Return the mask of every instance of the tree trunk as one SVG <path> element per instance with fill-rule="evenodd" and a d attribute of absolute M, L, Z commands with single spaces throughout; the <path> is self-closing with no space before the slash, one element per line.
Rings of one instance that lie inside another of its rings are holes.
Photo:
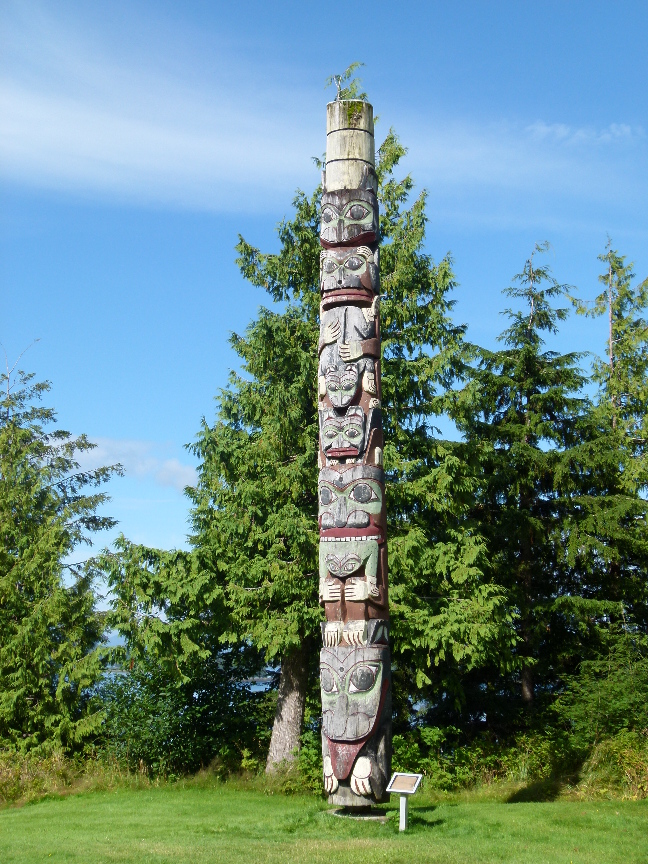
<path fill-rule="evenodd" d="M 521 680 L 521 693 L 523 702 L 527 704 L 527 705 L 533 702 L 534 696 L 533 676 L 531 667 L 527 665 L 522 667 Z"/>
<path fill-rule="evenodd" d="M 305 645 L 282 657 L 281 670 L 277 704 L 266 768 L 266 773 L 271 773 L 283 762 L 293 762 L 299 748 L 301 730 L 304 715 L 308 668 L 308 660 L 306 646 Z"/>

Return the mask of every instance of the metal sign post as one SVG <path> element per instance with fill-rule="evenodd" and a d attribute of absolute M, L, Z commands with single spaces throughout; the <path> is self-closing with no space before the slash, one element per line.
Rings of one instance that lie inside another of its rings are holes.
<path fill-rule="evenodd" d="M 392 777 L 386 791 L 390 793 L 400 794 L 399 832 L 407 830 L 409 796 L 416 792 L 420 784 L 422 778 L 422 774 L 401 773 L 395 772 Z"/>

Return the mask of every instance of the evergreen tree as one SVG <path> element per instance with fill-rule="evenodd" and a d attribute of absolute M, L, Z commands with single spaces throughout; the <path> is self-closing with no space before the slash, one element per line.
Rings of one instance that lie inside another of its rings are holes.
<path fill-rule="evenodd" d="M 298 747 L 309 663 L 316 660 L 320 615 L 317 605 L 317 420 L 315 387 L 319 300 L 318 189 L 311 198 L 298 194 L 294 219 L 279 226 L 280 252 L 266 256 L 241 238 L 239 262 L 243 275 L 289 306 L 281 313 L 264 310 L 243 337 L 234 336 L 231 343 L 243 361 L 243 375 L 233 375 L 229 389 L 220 395 L 217 424 L 204 426 L 194 450 L 201 459 L 199 483 L 194 493 L 194 544 L 202 565 L 224 580 L 232 623 L 230 638 L 248 638 L 282 663 L 279 695 L 268 766 L 287 758 Z M 483 547 L 464 517 L 471 479 L 451 442 L 436 441 L 433 419 L 449 408 L 448 390 L 465 365 L 463 328 L 451 325 L 449 292 L 455 287 L 449 258 L 436 265 L 422 250 L 425 234 L 425 194 L 406 207 L 413 185 L 410 176 L 398 182 L 392 174 L 406 151 L 391 132 L 378 152 L 379 197 L 384 211 L 381 217 L 381 320 L 386 441 L 385 460 L 392 557 L 391 575 L 396 653 L 400 652 L 409 694 L 412 673 L 421 685 L 430 681 L 430 668 L 446 659 L 470 665 L 506 651 L 514 637 L 501 591 L 480 579 Z"/>
<path fill-rule="evenodd" d="M 646 318 L 648 310 L 648 279 L 635 286 L 631 283 L 635 276 L 631 264 L 625 264 L 626 257 L 613 250 L 609 240 L 605 252 L 598 259 L 606 264 L 605 271 L 598 277 L 604 288 L 590 306 L 575 300 L 579 313 L 594 317 L 605 315 L 608 321 L 607 359 L 596 358 L 593 365 L 593 379 L 599 388 L 598 404 L 601 423 L 619 431 L 618 445 L 623 463 L 624 484 L 629 493 L 634 494 L 648 487 L 648 322 Z"/>
<path fill-rule="evenodd" d="M 559 549 L 568 575 L 560 601 L 564 616 L 569 618 L 571 632 L 579 634 L 578 650 L 572 650 L 563 666 L 571 695 L 565 704 L 583 704 L 584 692 L 596 671 L 618 664 L 614 686 L 628 689 L 621 702 L 635 704 L 633 677 L 622 670 L 631 643 L 639 645 L 648 633 L 648 535 L 646 531 L 648 504 L 644 494 L 648 480 L 646 456 L 647 416 L 648 327 L 645 316 L 648 305 L 648 280 L 633 288 L 632 266 L 608 244 L 606 252 L 598 258 L 607 265 L 598 280 L 606 286 L 591 306 L 574 300 L 578 312 L 593 317 L 605 315 L 608 321 L 607 357 L 594 359 L 592 379 L 599 389 L 581 426 L 578 444 L 573 449 L 560 482 L 570 488 L 570 511 L 562 526 Z M 628 729 L 637 718 L 627 717 Z"/>
<path fill-rule="evenodd" d="M 18 372 L 16 379 L 9 371 L 0 377 L 3 392 L 0 398 L 0 746 L 23 750 L 76 747 L 101 725 L 101 711 L 88 695 L 102 673 L 102 620 L 95 610 L 95 597 L 88 569 L 82 564 L 66 564 L 66 559 L 79 545 L 89 542 L 89 533 L 113 526 L 114 520 L 97 515 L 97 508 L 107 500 L 105 493 L 88 494 L 84 489 L 101 485 L 119 466 L 88 471 L 80 470 L 76 457 L 94 447 L 84 435 L 74 439 L 62 429 L 46 430 L 56 419 L 53 411 L 38 404 L 50 386 L 46 383 L 32 383 L 32 376 Z"/>
<path fill-rule="evenodd" d="M 314 684 L 319 642 L 317 488 L 318 434 L 316 380 L 319 302 L 319 188 L 311 197 L 297 193 L 294 217 L 279 224 L 279 252 L 266 255 L 240 237 L 238 262 L 243 275 L 285 308 L 263 310 L 242 336 L 234 334 L 230 343 L 241 360 L 241 371 L 218 397 L 216 423 L 204 423 L 192 449 L 200 459 L 198 484 L 191 490 L 193 528 L 191 553 L 161 553 L 122 543 L 120 556 L 106 561 L 117 596 L 115 621 L 132 646 L 141 645 L 162 653 L 182 671 L 192 652 L 203 650 L 199 630 L 208 626 L 223 642 L 252 643 L 282 670 L 268 766 L 291 758 L 297 750 L 309 683 Z M 484 546 L 468 511 L 475 480 L 473 467 L 464 463 L 457 443 L 439 440 L 434 418 L 454 409 L 457 398 L 451 384 L 464 373 L 470 352 L 464 341 L 464 329 L 450 323 L 453 276 L 449 257 L 436 264 L 425 253 L 425 193 L 408 206 L 413 179 L 395 180 L 394 172 L 405 150 L 391 131 L 379 151 L 378 170 L 381 214 L 381 326 L 384 354 L 382 368 L 386 439 L 385 457 L 390 538 L 392 605 L 397 663 L 396 686 L 402 682 L 397 706 L 405 723 L 424 686 L 442 686 L 460 697 L 460 670 L 482 663 L 507 663 L 515 637 L 503 592 L 483 576 Z"/>
<path fill-rule="evenodd" d="M 581 392 L 586 380 L 578 365 L 581 356 L 575 353 L 562 354 L 544 349 L 545 338 L 557 332 L 559 322 L 565 318 L 568 310 L 551 306 L 551 299 L 565 292 L 546 267 L 539 266 L 534 257 L 548 247 L 538 245 L 506 294 L 522 302 L 522 308 L 505 310 L 511 324 L 499 338 L 505 347 L 494 351 L 482 350 L 466 395 L 466 411 L 459 423 L 468 447 L 480 461 L 481 482 L 473 504 L 473 514 L 487 542 L 489 571 L 493 579 L 505 588 L 519 639 L 515 654 L 521 703 L 531 705 L 538 690 L 543 693 L 554 683 L 561 656 L 575 648 L 569 634 L 570 624 L 561 611 L 561 597 L 579 589 L 570 583 L 561 548 L 566 540 L 564 519 L 570 511 L 570 477 L 568 468 L 573 448 L 578 445 L 588 404 Z M 498 680 L 496 675 L 480 677 L 485 686 L 476 695 L 476 714 L 487 713 L 489 725 L 496 727 L 499 720 L 493 713 L 504 712 L 510 722 L 514 717 L 506 677 Z M 504 706 L 490 697 L 493 687 L 505 698 Z"/>

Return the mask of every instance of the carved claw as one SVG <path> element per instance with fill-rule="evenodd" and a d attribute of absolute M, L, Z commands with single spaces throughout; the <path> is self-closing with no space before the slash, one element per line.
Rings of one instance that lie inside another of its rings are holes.
<path fill-rule="evenodd" d="M 361 647 L 367 645 L 367 625 L 365 621 L 355 621 L 348 623 L 344 631 L 344 635 L 346 640 L 349 644 Z"/>
<path fill-rule="evenodd" d="M 325 647 L 336 647 L 340 642 L 342 630 L 342 622 L 327 622 L 325 626 L 323 641 Z"/>
<path fill-rule="evenodd" d="M 333 772 L 332 763 L 329 755 L 325 755 L 323 761 L 324 788 L 327 793 L 332 794 L 337 790 L 339 783 Z"/>
<path fill-rule="evenodd" d="M 371 772 L 371 761 L 367 756 L 362 756 L 357 759 L 352 772 L 350 782 L 352 791 L 359 795 L 366 796 L 371 794 L 371 788 L 369 779 Z"/>

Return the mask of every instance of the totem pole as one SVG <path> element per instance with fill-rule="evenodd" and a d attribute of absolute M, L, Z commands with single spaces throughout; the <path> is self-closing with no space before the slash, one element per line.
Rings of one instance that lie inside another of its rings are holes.
<path fill-rule="evenodd" d="M 373 108 L 361 100 L 338 100 L 327 105 L 327 142 L 321 211 L 320 287 L 321 291 L 318 385 L 320 442 L 319 465 L 319 599 L 325 610 L 320 661 L 324 785 L 331 803 L 346 807 L 366 807 L 389 798 L 385 791 L 391 772 L 391 685 L 388 616 L 386 527 L 381 410 L 379 280 L 379 222 L 375 166 Z"/>

